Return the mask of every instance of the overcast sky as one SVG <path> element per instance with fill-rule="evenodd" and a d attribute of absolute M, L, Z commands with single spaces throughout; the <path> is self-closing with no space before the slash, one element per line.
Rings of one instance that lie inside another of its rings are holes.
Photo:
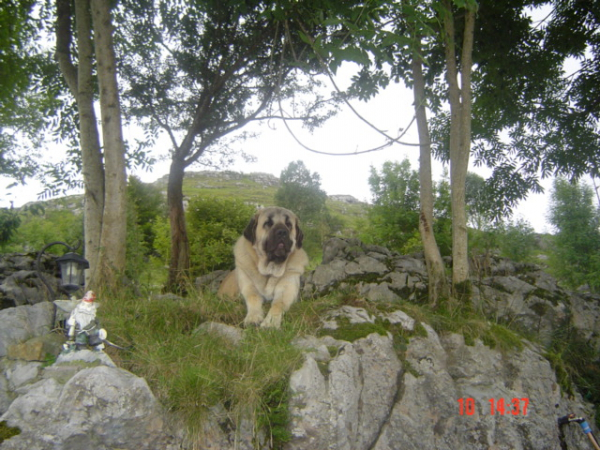
<path fill-rule="evenodd" d="M 280 121 L 272 121 L 268 124 L 252 124 L 251 129 L 258 132 L 258 136 L 234 145 L 255 158 L 256 162 L 248 163 L 240 158 L 227 169 L 243 172 L 265 172 L 278 176 L 291 161 L 302 160 L 310 171 L 320 173 L 323 189 L 330 195 L 351 195 L 362 201 L 370 201 L 371 197 L 368 182 L 370 167 L 380 168 L 385 161 L 402 161 L 405 157 L 409 159 L 413 169 L 418 170 L 418 147 L 395 144 L 382 150 L 354 156 L 327 156 L 310 152 L 297 143 Z M 333 153 L 358 152 L 378 146 L 384 142 L 384 138 L 354 115 L 348 108 L 344 107 L 340 113 L 311 134 L 297 124 L 290 125 L 304 145 L 317 150 Z M 412 92 L 394 83 L 377 97 L 367 103 L 353 100 L 353 104 L 360 114 L 380 129 L 395 136 L 400 128 L 406 129 L 413 118 Z M 548 191 L 551 181 L 543 183 L 548 187 L 546 194 L 532 196 L 518 207 L 516 217 L 523 217 L 539 232 L 551 232 L 551 227 L 546 223 Z M 0 206 L 8 206 L 11 199 L 17 207 L 36 199 L 41 189 L 37 183 L 32 182 L 26 187 L 20 187 L 5 193 L 0 200 Z M 168 173 L 169 162 L 165 161 L 155 165 L 153 172 L 136 172 L 143 181 L 151 182 Z M 418 143 L 416 125 L 412 124 L 404 138 L 405 142 Z M 444 169 L 440 163 L 434 162 L 434 180 L 440 180 Z M 484 169 L 470 168 L 485 177 L 488 172 Z M 2 189 L 9 183 L 6 179 L 0 179 Z M 201 166 L 190 170 L 202 170 Z"/>

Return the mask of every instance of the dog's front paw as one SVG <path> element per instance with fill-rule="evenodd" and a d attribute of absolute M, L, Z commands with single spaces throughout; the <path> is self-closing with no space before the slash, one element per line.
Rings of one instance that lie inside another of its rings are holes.
<path fill-rule="evenodd" d="M 249 312 L 243 322 L 245 327 L 255 326 L 259 326 L 263 321 L 264 315 L 262 312 L 253 312 L 251 313 Z"/>
<path fill-rule="evenodd" d="M 262 327 L 260 328 L 280 328 L 282 320 L 282 314 L 272 314 L 270 311 L 262 322 L 260 326 Z"/>

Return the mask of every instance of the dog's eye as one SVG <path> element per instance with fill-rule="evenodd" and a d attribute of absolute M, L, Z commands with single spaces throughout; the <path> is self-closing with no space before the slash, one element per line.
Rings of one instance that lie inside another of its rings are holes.
<path fill-rule="evenodd" d="M 288 229 L 292 229 L 292 223 L 287 217 L 286 219 L 285 224 Z"/>
<path fill-rule="evenodd" d="M 271 218 L 270 218 L 264 223 L 264 227 L 266 228 L 270 228 L 273 224 L 273 222 Z"/>

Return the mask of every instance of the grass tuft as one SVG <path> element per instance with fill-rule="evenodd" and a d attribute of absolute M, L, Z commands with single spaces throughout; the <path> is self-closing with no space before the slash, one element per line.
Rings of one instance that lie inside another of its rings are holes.
<path fill-rule="evenodd" d="M 132 346 L 128 352 L 111 348 L 107 350 L 118 365 L 146 379 L 155 394 L 166 408 L 186 422 L 193 442 L 202 443 L 203 423 L 210 410 L 224 411 L 220 425 L 229 430 L 239 430 L 242 422 L 249 419 L 257 432 L 255 438 L 258 442 L 260 432 L 265 433 L 273 449 L 282 448 L 289 439 L 289 375 L 303 363 L 303 353 L 292 343 L 298 336 L 328 334 L 339 340 L 354 341 L 373 333 L 393 335 L 395 348 L 401 360 L 412 337 L 427 335 L 421 322 L 428 323 L 439 333 L 462 333 L 471 344 L 478 338 L 490 346 L 503 350 L 520 349 L 520 338 L 504 326 L 489 323 L 464 304 L 448 301 L 435 308 L 403 301 L 388 304 L 368 302 L 353 289 L 337 291 L 322 297 L 306 299 L 294 304 L 286 316 L 281 329 L 239 328 L 246 313 L 243 301 L 221 300 L 212 294 L 190 290 L 188 298 L 179 299 L 139 298 L 124 294 L 103 302 L 99 314 L 102 324 L 108 331 L 110 340 L 123 347 Z M 352 324 L 341 319 L 337 330 L 322 330 L 321 318 L 324 313 L 343 305 L 363 307 L 376 318 L 378 313 L 400 309 L 417 320 L 416 329 L 410 332 L 379 318 L 374 323 Z M 238 342 L 216 333 L 196 332 L 204 322 L 218 322 L 236 328 L 243 338 Z"/>
<path fill-rule="evenodd" d="M 133 346 L 129 352 L 108 349 L 118 365 L 146 378 L 154 393 L 169 410 L 187 421 L 188 429 L 200 439 L 202 420 L 210 408 L 216 406 L 225 407 L 233 429 L 237 429 L 243 419 L 250 417 L 271 432 L 270 440 L 275 443 L 285 442 L 286 436 L 282 423 L 287 424 L 287 393 L 284 388 L 292 371 L 300 367 L 303 353 L 292 345 L 292 340 L 301 332 L 302 322 L 285 323 L 281 330 L 246 329 L 242 331 L 244 339 L 237 345 L 227 338 L 211 333 L 195 333 L 199 326 L 206 321 L 218 321 L 235 327 L 242 322 L 245 312 L 243 302 L 223 301 L 210 294 L 199 293 L 189 298 L 180 300 L 134 299 L 126 297 L 103 303 L 101 316 L 102 324 L 109 332 L 109 339 L 122 346 Z"/>

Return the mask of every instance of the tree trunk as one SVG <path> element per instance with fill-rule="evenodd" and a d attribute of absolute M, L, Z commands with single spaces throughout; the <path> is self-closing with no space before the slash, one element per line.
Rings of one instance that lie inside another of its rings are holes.
<path fill-rule="evenodd" d="M 189 244 L 185 220 L 185 214 L 183 202 L 183 183 L 185 167 L 185 163 L 181 161 L 174 156 L 171 164 L 167 192 L 167 199 L 169 211 L 169 217 L 171 233 L 171 245 L 169 274 L 167 288 L 171 291 L 178 292 L 185 290 L 185 286 L 188 281 L 190 265 L 190 255 Z"/>
<path fill-rule="evenodd" d="M 449 289 L 445 274 L 444 264 L 435 237 L 433 229 L 433 216 L 434 200 L 431 163 L 431 147 L 425 107 L 425 82 L 422 70 L 422 63 L 419 53 L 415 52 L 412 59 L 413 87 L 416 119 L 419 137 L 420 147 L 419 179 L 420 183 L 420 212 L 419 229 L 424 249 L 429 281 L 429 302 L 435 306 L 440 298 L 449 298 Z"/>
<path fill-rule="evenodd" d="M 85 188 L 84 221 L 85 257 L 90 263 L 90 268 L 86 282 L 89 285 L 97 268 L 104 206 L 104 173 L 98 128 L 94 109 L 93 52 L 91 36 L 92 28 L 89 4 L 89 0 L 75 0 L 75 14 L 77 30 L 77 43 L 79 58 L 78 69 L 72 62 L 71 51 L 72 33 L 71 29 L 72 15 L 71 4 L 69 0 L 57 0 L 57 47 L 56 56 L 62 73 L 76 102 L 79 114 L 80 145 L 82 156 L 82 169 Z"/>
<path fill-rule="evenodd" d="M 93 55 L 93 45 L 91 37 L 91 31 L 92 27 L 89 0 L 75 0 L 75 9 L 79 57 L 77 102 L 80 119 L 80 141 L 82 157 L 82 169 L 85 189 L 84 220 L 85 257 L 90 263 L 86 285 L 92 285 L 99 261 L 101 232 L 102 228 L 104 207 L 104 169 L 94 104 Z"/>
<path fill-rule="evenodd" d="M 121 123 L 121 113 L 116 70 L 116 61 L 113 44 L 109 1 L 105 0 L 91 0 L 92 14 L 95 36 L 95 46 L 98 71 L 105 167 L 105 197 L 100 246 L 100 260 L 98 277 L 96 281 L 97 285 L 112 288 L 116 287 L 118 276 L 123 274 L 125 268 L 126 248 L 126 176 L 125 151 Z"/>
<path fill-rule="evenodd" d="M 445 46 L 447 77 L 451 115 L 450 144 L 450 175 L 451 189 L 452 221 L 453 269 L 452 285 L 454 294 L 458 296 L 470 290 L 469 275 L 467 223 L 465 199 L 465 187 L 470 151 L 471 129 L 471 70 L 475 12 L 468 9 L 465 15 L 465 23 L 461 61 L 460 86 L 458 77 L 456 47 L 454 29 L 454 18 L 452 12 L 452 6 L 450 0 L 445 0 L 443 21 L 445 36 Z"/>

